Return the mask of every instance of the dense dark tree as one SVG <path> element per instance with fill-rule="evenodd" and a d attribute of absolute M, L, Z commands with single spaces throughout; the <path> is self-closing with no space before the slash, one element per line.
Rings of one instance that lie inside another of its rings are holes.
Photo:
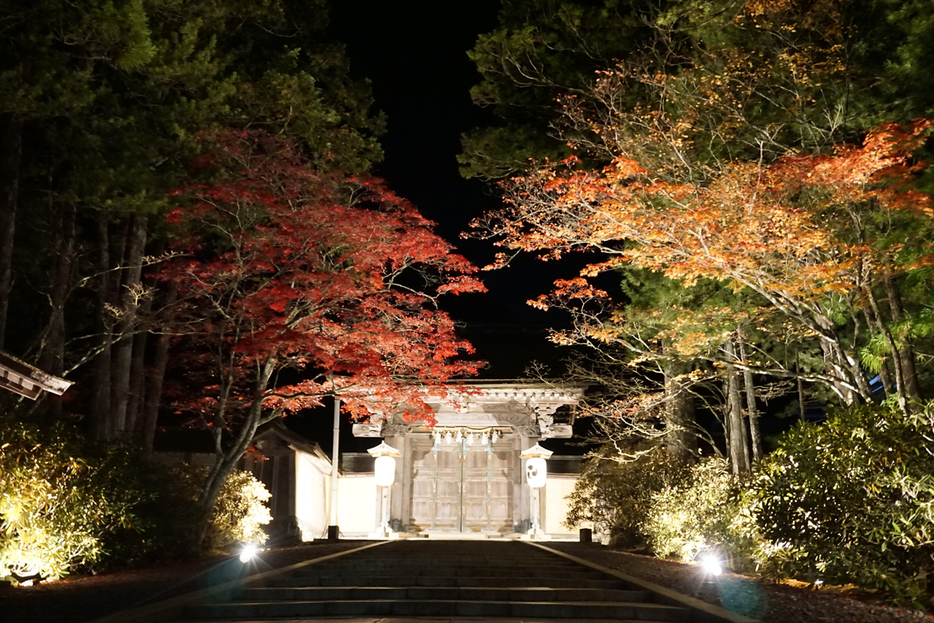
<path fill-rule="evenodd" d="M 325 3 L 179 1 L 66 3 L 51 0 L 39 3 L 9 3 L 0 14 L 0 86 L 7 95 L 0 104 L 1 156 L 5 170 L 0 207 L 0 300 L 11 309 L 0 308 L 0 336 L 6 335 L 8 348 L 42 364 L 49 372 L 80 377 L 73 408 L 88 413 L 93 433 L 102 439 L 136 435 L 149 440 L 159 400 L 166 353 L 164 339 L 155 330 L 171 290 L 146 276 L 166 242 L 159 214 L 167 208 L 167 192 L 184 184 L 191 156 L 199 151 L 198 132 L 210 123 L 260 128 L 294 137 L 312 163 L 360 173 L 381 156 L 375 138 L 382 129 L 382 117 L 371 113 L 368 85 L 349 79 L 342 47 L 324 38 Z"/>

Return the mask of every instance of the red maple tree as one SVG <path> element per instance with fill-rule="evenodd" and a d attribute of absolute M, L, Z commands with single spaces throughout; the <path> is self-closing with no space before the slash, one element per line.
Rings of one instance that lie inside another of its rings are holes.
<path fill-rule="evenodd" d="M 227 132 L 216 138 L 216 146 L 198 160 L 196 170 L 209 174 L 211 182 L 190 184 L 176 193 L 182 205 L 168 213 L 167 221 L 178 233 L 170 249 L 178 255 L 164 265 L 161 277 L 178 283 L 180 321 L 188 321 L 175 347 L 175 360 L 183 364 L 185 388 L 175 401 L 180 412 L 195 415 L 213 432 L 218 459 L 204 486 L 200 503 L 209 510 L 225 479 L 248 448 L 257 428 L 285 413 L 321 405 L 324 396 L 339 396 L 346 411 L 355 417 L 381 418 L 400 411 L 407 420 L 434 420 L 425 396 L 444 394 L 444 383 L 452 377 L 475 374 L 482 363 L 457 358 L 474 351 L 468 342 L 456 338 L 453 320 L 435 306 L 438 296 L 486 290 L 472 275 L 477 270 L 432 231 L 432 225 L 408 202 L 391 192 L 381 180 L 316 170 L 307 165 L 293 144 L 261 132 Z"/>

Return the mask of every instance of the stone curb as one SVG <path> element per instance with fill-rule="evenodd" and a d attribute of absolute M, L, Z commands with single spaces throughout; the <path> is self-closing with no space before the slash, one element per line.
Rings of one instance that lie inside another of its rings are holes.
<path fill-rule="evenodd" d="M 691 613 L 688 623 L 761 623 L 759 620 L 731 612 L 721 607 L 697 599 L 653 583 L 569 554 L 548 547 L 539 543 L 528 541 L 522 541 L 530 545 L 536 547 L 597 570 L 639 587 L 655 595 L 659 604 L 682 606 L 689 609 Z"/>
<path fill-rule="evenodd" d="M 161 601 L 129 610 L 120 611 L 102 618 L 91 621 L 88 623 L 161 623 L 180 618 L 185 608 L 189 606 L 227 598 L 235 589 L 248 586 L 261 585 L 268 579 L 294 571 L 313 564 L 322 562 L 385 544 L 391 541 L 381 541 L 323 556 L 284 567 L 259 573 Z"/>

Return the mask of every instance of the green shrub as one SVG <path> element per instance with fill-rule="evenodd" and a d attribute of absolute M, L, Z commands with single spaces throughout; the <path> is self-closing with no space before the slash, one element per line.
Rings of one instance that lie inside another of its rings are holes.
<path fill-rule="evenodd" d="M 113 473 L 115 479 L 118 475 L 123 486 L 137 493 L 137 503 L 133 510 L 133 522 L 108 531 L 101 538 L 102 556 L 90 567 L 79 566 L 80 570 L 94 572 L 117 568 L 123 568 L 156 562 L 189 558 L 201 553 L 201 547 L 197 540 L 197 530 L 193 528 L 201 521 L 201 513 L 189 488 L 183 484 L 182 468 L 163 465 L 144 460 L 138 453 L 131 450 L 121 454 L 122 468 Z"/>
<path fill-rule="evenodd" d="M 900 411 L 881 406 L 862 406 L 837 411 L 823 424 L 800 424 L 782 436 L 777 449 L 764 462 L 754 485 L 752 511 L 761 534 L 767 541 L 759 553 L 761 568 L 766 575 L 843 583 L 884 590 L 893 601 L 922 603 L 934 565 L 934 412 L 930 405 L 916 416 L 905 417 Z"/>
<path fill-rule="evenodd" d="M 643 529 L 644 519 L 650 507 L 653 494 L 683 478 L 687 468 L 687 463 L 660 448 L 633 461 L 621 462 L 614 459 L 616 452 L 612 446 L 607 446 L 591 454 L 584 463 L 582 472 L 569 499 L 569 510 L 565 525 L 571 529 L 592 522 L 596 533 L 606 535 L 613 545 L 634 549 L 643 549 L 647 547 L 647 539 Z"/>
<path fill-rule="evenodd" d="M 181 558 L 197 554 L 202 547 L 217 549 L 239 542 L 262 543 L 267 539 L 261 527 L 272 519 L 264 503 L 271 495 L 249 472 L 234 472 L 225 484 L 213 510 L 204 544 L 196 543 L 201 515 L 196 503 L 205 474 L 204 468 L 168 467 L 144 461 L 135 447 L 114 442 L 105 448 L 87 442 L 76 428 L 60 423 L 48 427 L 23 423 L 10 414 L 0 416 L 0 580 L 17 581 L 34 578 L 55 579 L 75 570 L 91 572 L 164 559 Z"/>
<path fill-rule="evenodd" d="M 201 532 L 198 528 L 205 520 L 197 502 L 208 468 L 180 464 L 168 466 L 137 460 L 121 472 L 123 485 L 138 493 L 139 500 L 134 509 L 132 523 L 109 530 L 99 538 L 100 554 L 91 565 L 78 563 L 77 568 L 88 571 L 127 567 L 151 562 L 190 558 L 211 551 L 222 550 L 238 543 L 263 544 L 268 537 L 261 527 L 271 521 L 270 511 L 264 503 L 272 496 L 263 484 L 254 478 L 250 472 L 234 471 L 224 484 L 208 520 L 203 542 L 197 541 Z"/>
<path fill-rule="evenodd" d="M 653 552 L 660 557 L 673 556 L 690 563 L 702 552 L 715 551 L 729 560 L 734 568 L 746 568 L 755 545 L 747 528 L 747 515 L 743 513 L 744 495 L 742 482 L 730 473 L 728 461 L 711 457 L 691 467 L 686 478 L 680 482 L 666 487 L 652 496 L 651 505 L 643 523 L 643 529 L 650 539 Z"/>
<path fill-rule="evenodd" d="M 265 485 L 256 479 L 250 472 L 234 470 L 224 483 L 208 519 L 203 543 L 197 544 L 198 549 L 212 551 L 221 550 L 238 543 L 263 544 L 268 538 L 262 527 L 271 521 L 270 509 L 264 503 L 272 497 Z M 188 506 L 194 508 L 208 473 L 207 467 L 180 465 L 173 467 L 173 497 Z M 195 517 L 186 528 L 192 538 L 199 533 L 195 526 L 199 525 L 204 517 Z"/>
<path fill-rule="evenodd" d="M 76 565 L 93 565 L 103 554 L 102 537 L 109 532 L 136 529 L 137 519 L 133 511 L 145 494 L 124 486 L 116 475 L 120 470 L 120 460 L 112 454 L 94 455 L 80 443 L 80 435 L 73 429 L 61 424 L 39 428 L 4 417 L 0 422 L 0 555 L 0 579 L 15 581 L 32 577 L 59 578 Z"/>
<path fill-rule="evenodd" d="M 271 496 L 265 485 L 257 480 L 252 473 L 244 471 L 234 471 L 228 478 L 215 503 L 206 537 L 209 547 L 219 549 L 238 543 L 264 544 L 268 537 L 261 527 L 270 523 L 272 518 L 268 507 L 264 504 Z"/>

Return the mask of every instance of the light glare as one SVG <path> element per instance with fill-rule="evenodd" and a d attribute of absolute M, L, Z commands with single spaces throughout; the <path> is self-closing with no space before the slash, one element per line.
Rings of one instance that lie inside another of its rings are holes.
<path fill-rule="evenodd" d="M 705 572 L 710 575 L 719 576 L 722 572 L 722 567 L 720 561 L 714 556 L 709 555 L 701 558 L 700 563 Z"/>
<path fill-rule="evenodd" d="M 247 563 L 251 561 L 255 556 L 257 552 L 256 546 L 251 544 L 246 544 L 243 548 L 240 554 L 239 558 L 242 563 Z"/>

